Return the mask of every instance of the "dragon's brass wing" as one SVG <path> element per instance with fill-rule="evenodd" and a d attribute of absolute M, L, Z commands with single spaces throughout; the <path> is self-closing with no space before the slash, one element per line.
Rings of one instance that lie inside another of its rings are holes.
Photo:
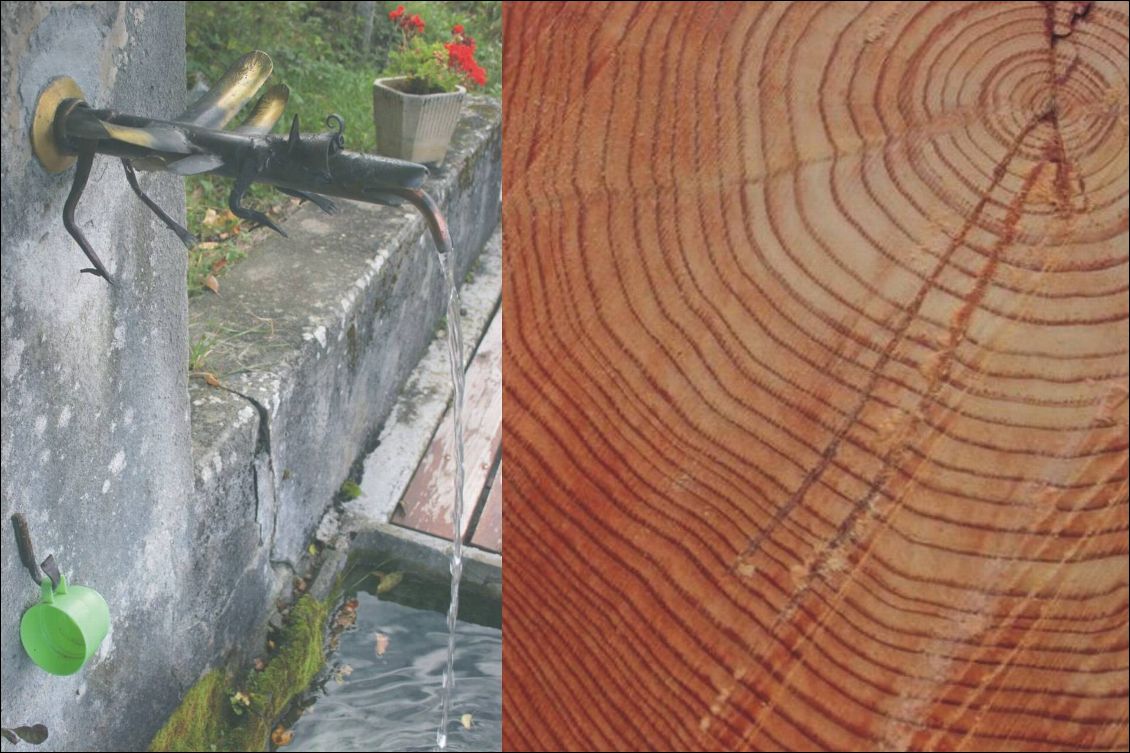
<path fill-rule="evenodd" d="M 289 88 L 282 83 L 271 87 L 258 101 L 250 113 L 241 125 L 234 129 L 234 132 L 249 135 L 262 135 L 270 132 L 281 117 L 289 100 Z"/>
<path fill-rule="evenodd" d="M 285 85 L 280 84 L 271 87 L 259 100 L 242 124 L 233 130 L 233 133 L 252 136 L 260 136 L 269 133 L 282 115 L 289 98 L 289 88 Z M 207 153 L 198 153 L 169 163 L 165 168 L 174 173 L 187 176 L 215 170 L 224 164 L 224 159 L 218 155 Z"/>
<path fill-rule="evenodd" d="M 226 125 L 255 94 L 271 74 L 273 67 L 271 59 L 266 53 L 257 50 L 244 55 L 232 65 L 215 85 L 183 113 L 173 121 L 209 128 L 219 129 Z"/>

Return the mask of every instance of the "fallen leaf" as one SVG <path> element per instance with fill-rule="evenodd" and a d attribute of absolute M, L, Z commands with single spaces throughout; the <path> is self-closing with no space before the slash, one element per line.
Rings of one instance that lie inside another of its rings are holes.
<path fill-rule="evenodd" d="M 212 263 L 211 269 L 213 273 L 219 272 L 221 270 L 229 263 L 225 258 L 221 258 Z"/>
<path fill-rule="evenodd" d="M 460 721 L 465 729 L 471 729 L 473 720 L 473 716 L 469 713 L 464 713 L 461 717 Z"/>
<path fill-rule="evenodd" d="M 312 543 L 308 546 L 307 550 L 310 555 L 314 556 L 318 554 L 318 549 L 316 545 Z"/>
<path fill-rule="evenodd" d="M 333 676 L 336 683 L 339 684 L 344 684 L 345 678 L 352 674 L 353 670 L 352 666 L 345 664 L 347 665 L 342 665 L 336 669 Z"/>
<path fill-rule="evenodd" d="M 254 669 L 261 672 L 266 668 L 266 662 L 261 658 L 256 658 L 253 663 Z"/>
<path fill-rule="evenodd" d="M 288 745 L 292 742 L 294 735 L 293 731 L 286 729 L 280 725 L 271 733 L 271 740 L 273 744 L 280 747 Z"/>
<path fill-rule="evenodd" d="M 334 624 L 334 628 L 341 630 L 352 626 L 356 620 L 356 611 L 358 603 L 356 599 L 352 599 L 345 602 L 335 617 Z"/>
<path fill-rule="evenodd" d="M 217 376 L 211 372 L 203 372 L 201 375 L 205 382 L 210 386 L 219 388 L 223 385 L 221 383 Z"/>
<path fill-rule="evenodd" d="M 249 696 L 241 691 L 230 695 L 229 701 L 233 712 L 238 715 L 242 715 L 246 709 L 250 708 L 251 704 L 251 700 Z"/>
<path fill-rule="evenodd" d="M 266 646 L 267 644 L 267 650 L 269 651 L 273 651 L 276 647 L 276 643 L 272 640 L 268 640 Z"/>
<path fill-rule="evenodd" d="M 208 208 L 202 220 L 202 224 L 212 227 L 220 223 L 218 212 L 212 208 Z"/>
<path fill-rule="evenodd" d="M 196 244 L 196 248 L 202 250 L 211 250 L 216 248 L 220 245 L 216 242 L 208 241 L 203 241 Z"/>
<path fill-rule="evenodd" d="M 393 572 L 380 577 L 377 589 L 377 594 L 383 594 L 388 592 L 395 588 L 403 579 L 403 572 Z"/>
<path fill-rule="evenodd" d="M 217 278 L 213 274 L 209 274 L 203 281 L 204 286 L 219 296 L 219 283 Z"/>
<path fill-rule="evenodd" d="M 294 588 L 299 593 L 305 593 L 307 586 L 306 580 L 300 577 L 295 579 Z"/>
<path fill-rule="evenodd" d="M 2 733 L 3 737 L 12 743 L 17 743 L 20 739 L 33 745 L 38 745 L 44 742 L 48 737 L 48 729 L 43 723 L 30 726 L 21 726 L 13 729 L 3 728 Z"/>
<path fill-rule="evenodd" d="M 379 656 L 383 656 L 386 652 L 389 646 L 390 639 L 388 635 L 383 633 L 374 633 L 375 637 L 375 644 L 376 654 Z"/>
<path fill-rule="evenodd" d="M 48 729 L 43 723 L 30 726 L 22 726 L 13 730 L 26 742 L 37 745 L 43 743 L 48 737 Z"/>

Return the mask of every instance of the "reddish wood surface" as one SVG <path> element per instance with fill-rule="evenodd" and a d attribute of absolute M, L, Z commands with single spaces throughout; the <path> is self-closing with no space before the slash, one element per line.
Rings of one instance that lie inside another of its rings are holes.
<path fill-rule="evenodd" d="M 505 523 L 508 553 L 504 600 L 504 744 L 507 749 L 1115 749 L 1128 748 L 1127 367 L 1127 5 L 1123 3 L 506 3 L 504 93 Z"/>
<path fill-rule="evenodd" d="M 485 333 L 466 371 L 464 418 L 464 496 L 463 533 L 467 533 L 500 452 L 502 425 L 502 382 L 501 369 L 502 347 L 502 315 L 499 311 Z M 453 417 L 449 408 L 403 497 L 401 505 L 391 519 L 393 523 L 447 538 L 452 536 L 451 512 L 454 501 L 454 456 L 451 450 Z"/>
<path fill-rule="evenodd" d="M 471 543 L 478 547 L 500 553 L 502 552 L 502 530 L 503 518 L 502 495 L 502 472 L 501 464 L 494 478 L 478 522 L 473 533 Z"/>

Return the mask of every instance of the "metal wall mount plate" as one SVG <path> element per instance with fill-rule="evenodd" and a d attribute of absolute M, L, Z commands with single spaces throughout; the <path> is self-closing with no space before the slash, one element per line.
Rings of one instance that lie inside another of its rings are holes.
<path fill-rule="evenodd" d="M 69 77 L 63 76 L 53 79 L 41 92 L 36 102 L 30 136 L 33 153 L 47 171 L 53 173 L 65 171 L 76 162 L 76 154 L 66 152 L 57 141 L 54 125 L 57 108 L 65 100 L 70 99 L 85 100 L 85 95 L 75 81 Z"/>

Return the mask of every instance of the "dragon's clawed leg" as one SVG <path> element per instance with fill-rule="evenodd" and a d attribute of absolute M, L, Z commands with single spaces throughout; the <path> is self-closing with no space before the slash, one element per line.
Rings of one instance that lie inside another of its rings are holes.
<path fill-rule="evenodd" d="M 242 199 L 248 189 L 251 185 L 259 171 L 253 160 L 248 159 L 240 168 L 229 198 L 229 207 L 233 214 L 240 218 L 250 220 L 262 226 L 269 227 L 285 237 L 288 235 L 266 215 L 259 211 L 242 206 Z"/>
<path fill-rule="evenodd" d="M 79 245 L 93 266 L 79 271 L 101 277 L 111 284 L 115 284 L 109 273 L 74 221 L 74 213 L 89 178 L 95 154 L 94 142 L 84 142 L 79 148 L 75 177 L 64 205 L 63 214 L 64 226 Z"/>
<path fill-rule="evenodd" d="M 127 159 L 122 159 L 122 163 L 126 173 L 127 179 L 131 188 L 150 210 L 154 212 L 169 229 L 176 233 L 186 247 L 191 247 L 196 241 L 195 237 L 185 228 L 175 221 L 166 213 L 149 197 L 144 193 L 139 184 L 132 163 Z"/>
<path fill-rule="evenodd" d="M 303 200 L 310 201 L 315 204 L 324 212 L 328 214 L 336 214 L 338 210 L 336 204 L 327 197 L 316 193 L 280 187 L 277 189 L 283 193 Z"/>

